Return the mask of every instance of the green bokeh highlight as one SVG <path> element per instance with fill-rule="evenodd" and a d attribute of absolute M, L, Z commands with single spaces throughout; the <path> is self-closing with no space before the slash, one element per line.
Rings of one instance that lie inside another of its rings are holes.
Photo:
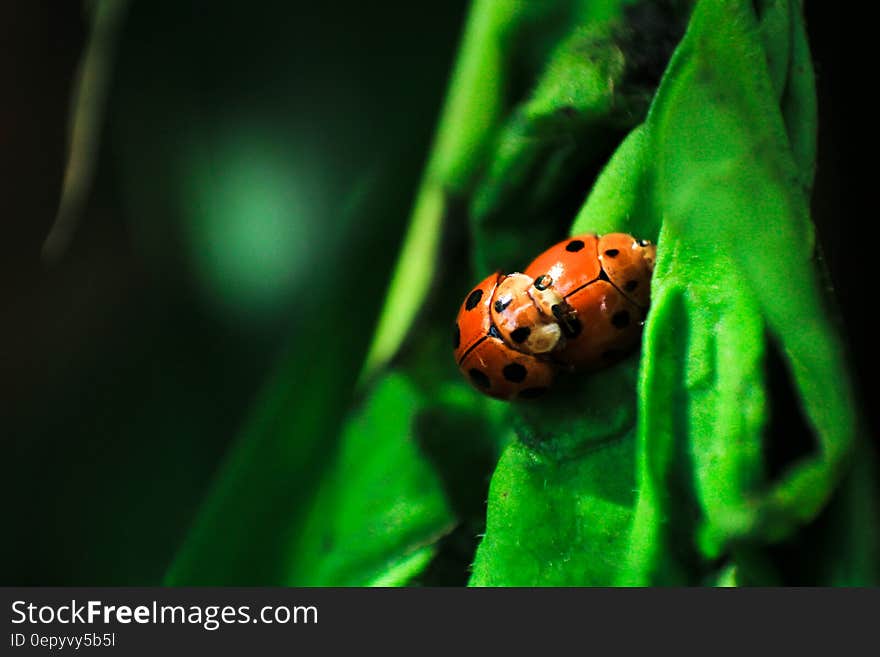
<path fill-rule="evenodd" d="M 189 221 L 186 226 L 186 244 L 197 280 L 207 300 L 236 320 L 258 321 L 278 308 L 287 308 L 303 290 L 303 281 L 323 277 L 321 255 L 329 251 L 332 238 L 321 230 L 321 208 L 316 201 L 323 182 L 318 178 L 326 169 L 315 152 L 291 153 L 287 149 L 296 149 L 296 139 L 288 146 L 272 142 L 269 135 L 261 135 L 259 128 L 232 124 L 222 126 L 221 138 L 216 140 L 210 152 L 196 150 L 191 154 L 192 162 L 187 168 Z"/>

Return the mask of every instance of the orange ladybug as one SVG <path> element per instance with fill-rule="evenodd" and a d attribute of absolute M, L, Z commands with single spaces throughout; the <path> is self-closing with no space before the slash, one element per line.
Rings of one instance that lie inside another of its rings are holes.
<path fill-rule="evenodd" d="M 553 313 L 558 317 L 566 339 L 555 354 L 557 360 L 577 370 L 594 370 L 616 361 L 639 340 L 650 298 L 650 282 L 656 255 L 656 246 L 645 240 L 639 240 L 627 234 L 615 233 L 602 236 L 588 234 L 564 240 L 546 250 L 527 267 L 524 273 L 535 280 L 535 285 L 554 292 L 563 299 L 564 305 L 543 310 Z"/>
<path fill-rule="evenodd" d="M 550 386 L 559 367 L 569 370 L 594 370 L 613 363 L 638 342 L 650 298 L 650 280 L 654 266 L 656 246 L 621 232 L 602 236 L 587 234 L 562 241 L 543 252 L 522 273 L 492 274 L 469 293 L 459 310 L 454 333 L 455 357 L 460 369 L 476 388 L 493 397 L 504 399 L 537 397 Z"/>
<path fill-rule="evenodd" d="M 474 387 L 488 395 L 499 399 L 534 398 L 542 394 L 551 384 L 555 375 L 555 366 L 543 357 L 514 348 L 511 343 L 504 339 L 492 319 L 494 313 L 512 312 L 524 301 L 520 297 L 516 302 L 505 293 L 498 294 L 499 287 L 512 293 L 504 284 L 508 277 L 497 271 L 488 277 L 469 293 L 460 308 L 454 329 L 453 338 L 455 357 L 459 367 Z"/>

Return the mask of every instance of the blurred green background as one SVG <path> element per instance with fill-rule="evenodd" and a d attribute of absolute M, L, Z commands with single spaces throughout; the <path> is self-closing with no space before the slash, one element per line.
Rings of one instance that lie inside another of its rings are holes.
<path fill-rule="evenodd" d="M 291 410 L 290 422 L 311 438 L 302 471 L 281 490 L 262 490 L 259 499 L 278 499 L 272 508 L 249 508 L 223 550 L 261 541 L 279 517 L 311 502 L 314 488 L 308 477 L 323 461 L 352 398 L 362 356 L 369 342 L 428 150 L 466 12 L 464 0 L 429 3 L 131 2 L 117 36 L 93 185 L 68 247 L 56 261 L 41 260 L 40 251 L 54 220 L 60 198 L 71 93 L 89 32 L 88 15 L 79 3 L 7 2 L 0 11 L 0 71 L 6 92 L 0 124 L 3 198 L 2 285 L 0 432 L 3 441 L 4 521 L 3 584 L 157 584 L 163 580 L 254 402 L 286 361 L 305 353 L 290 398 L 276 401 L 314 410 L 314 417 Z M 857 379 L 866 382 L 869 345 L 863 274 L 850 252 L 855 213 L 844 211 L 848 191 L 840 144 L 846 137 L 838 72 L 846 55 L 840 51 L 840 17 L 830 3 L 806 2 L 807 19 L 819 83 L 820 147 L 813 215 L 839 300 L 852 353 Z M 249 571 L 250 583 L 279 582 L 271 557 Z M 311 381 L 323 382 L 318 390 L 338 390 L 338 397 L 309 393 Z M 241 489 L 243 509 L 253 491 Z"/>

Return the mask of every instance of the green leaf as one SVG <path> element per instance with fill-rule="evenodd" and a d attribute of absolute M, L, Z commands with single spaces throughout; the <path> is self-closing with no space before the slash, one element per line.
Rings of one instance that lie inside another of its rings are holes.
<path fill-rule="evenodd" d="M 583 202 L 584 184 L 594 177 L 616 142 L 644 118 L 662 67 L 681 33 L 690 8 L 690 2 L 609 2 L 603 19 L 574 24 L 549 57 L 530 96 L 514 110 L 500 130 L 493 147 L 491 161 L 476 187 L 471 202 L 476 269 L 482 271 L 521 269 L 533 255 L 534 245 L 550 243 L 568 223 L 571 213 Z"/>
<path fill-rule="evenodd" d="M 515 3 L 477 2 L 470 14 L 430 158 L 411 213 L 411 218 L 362 372 L 362 380 L 366 381 L 391 359 L 400 346 L 429 290 L 440 247 L 444 216 L 449 211 L 450 195 L 461 193 L 470 180 L 502 111 L 503 98 L 508 77 L 501 38 L 506 26 L 516 15 Z"/>
<path fill-rule="evenodd" d="M 798 166 L 801 185 L 808 196 L 811 189 L 815 172 L 816 160 L 818 114 L 815 81 L 808 41 L 800 2 L 796 3 L 792 2 L 792 47 L 788 78 L 781 100 L 782 110 L 793 158 Z"/>
<path fill-rule="evenodd" d="M 378 382 L 361 409 L 349 419 L 343 431 L 338 455 L 324 477 L 317 493 L 311 503 L 307 518 L 289 551 L 286 584 L 297 586 L 401 585 L 420 572 L 434 554 L 436 541 L 452 529 L 455 519 L 448 505 L 440 479 L 421 450 L 415 434 L 415 418 L 424 401 L 407 377 L 398 373 L 391 373 Z"/>
<path fill-rule="evenodd" d="M 549 413 L 523 405 L 518 409 L 521 419 L 517 428 L 521 438 L 506 449 L 491 482 L 486 532 L 476 556 L 470 586 L 604 585 L 625 556 L 634 500 L 635 439 L 634 435 L 636 360 L 631 359 L 602 378 L 591 378 L 580 391 L 582 415 L 574 416 L 566 410 L 565 397 L 557 394 L 554 407 Z M 558 417 L 552 410 L 563 410 L 564 415 L 549 425 L 542 423 Z M 628 407 L 619 402 L 629 399 Z"/>
<path fill-rule="evenodd" d="M 767 67 L 776 100 L 779 101 L 787 84 L 790 68 L 790 61 L 792 54 L 792 20 L 795 9 L 791 0 L 757 0 L 753 4 L 758 22 L 758 31 L 767 63 Z"/>
<path fill-rule="evenodd" d="M 704 478 L 702 501 L 707 516 L 702 545 L 711 556 L 719 552 L 726 541 L 748 535 L 772 540 L 788 535 L 797 524 L 811 520 L 830 496 L 856 435 L 854 406 L 838 338 L 827 319 L 812 257 L 812 230 L 807 205 L 779 106 L 775 101 L 765 55 L 750 25 L 752 11 L 741 3 L 702 3 L 657 96 L 650 120 L 657 160 L 655 204 L 663 210 L 666 230 L 655 288 L 662 299 L 664 287 L 686 286 L 696 329 L 708 336 L 717 335 L 716 359 L 703 361 L 708 370 L 701 375 L 721 397 L 692 412 L 690 429 L 698 473 Z M 763 422 L 760 395 L 764 384 L 758 366 L 761 348 L 760 321 L 781 346 L 805 409 L 820 442 L 820 454 L 792 469 L 768 490 L 760 490 L 757 457 Z M 755 405 L 753 411 L 737 408 L 737 398 Z M 648 321 L 646 341 L 649 350 L 654 322 Z M 722 416 L 742 411 L 728 425 Z M 700 412 L 705 418 L 722 417 L 717 424 L 700 420 Z M 836 381 L 831 392 L 819 381 Z M 741 468 L 742 477 L 733 477 L 730 468 Z M 720 295 L 732 295 L 728 302 L 718 302 Z M 771 259 L 767 254 L 786 254 Z"/>
<path fill-rule="evenodd" d="M 494 146 L 488 169 L 477 185 L 471 204 L 476 250 L 476 270 L 491 271 L 498 268 L 509 271 L 522 266 L 530 254 L 523 250 L 523 244 L 545 243 L 555 226 L 546 220 L 567 185 L 593 161 L 602 156 L 615 136 L 613 122 L 623 113 L 633 124 L 638 112 L 625 107 L 621 111 L 615 106 L 631 104 L 615 92 L 625 71 L 624 56 L 606 25 L 599 29 L 576 32 L 565 40 L 551 58 L 531 98 L 518 109 L 502 128 Z"/>
<path fill-rule="evenodd" d="M 570 232 L 575 235 L 593 231 L 599 234 L 622 230 L 645 239 L 657 240 L 660 218 L 655 215 L 649 204 L 650 198 L 649 193 L 652 175 L 650 134 L 644 125 L 639 125 L 622 142 L 599 176 L 586 202 L 578 213 Z"/>

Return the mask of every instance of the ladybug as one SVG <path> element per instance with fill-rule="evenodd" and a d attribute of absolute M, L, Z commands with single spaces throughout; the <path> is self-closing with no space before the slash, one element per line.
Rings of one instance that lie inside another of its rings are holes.
<path fill-rule="evenodd" d="M 555 296 L 562 298 L 563 304 L 545 310 L 557 316 L 566 338 L 555 354 L 557 360 L 575 370 L 595 370 L 616 361 L 638 342 L 650 300 L 650 282 L 656 255 L 656 246 L 646 240 L 639 240 L 627 234 L 615 233 L 604 235 L 586 234 L 562 241 L 543 252 L 525 270 L 525 275 L 534 279 L 534 286 L 555 292 Z"/>
<path fill-rule="evenodd" d="M 454 331 L 455 357 L 460 369 L 477 389 L 499 399 L 538 397 L 550 386 L 558 369 L 573 371 L 598 369 L 615 362 L 638 342 L 649 303 L 650 283 L 657 248 L 648 241 L 638 240 L 627 234 L 615 233 L 602 236 L 587 234 L 562 241 L 543 252 L 521 273 L 504 274 L 497 272 L 489 276 L 468 294 L 459 311 Z"/>
<path fill-rule="evenodd" d="M 493 320 L 493 314 L 509 316 L 516 312 L 529 312 L 522 297 L 518 297 L 514 304 L 514 294 L 519 286 L 507 284 L 507 279 L 511 278 L 497 271 L 488 277 L 469 293 L 460 307 L 453 333 L 453 343 L 456 361 L 460 369 L 476 388 L 490 396 L 500 399 L 522 398 L 529 399 L 542 395 L 554 380 L 556 367 L 542 356 L 511 346 L 517 344 L 512 337 L 509 341 L 504 338 Z"/>

